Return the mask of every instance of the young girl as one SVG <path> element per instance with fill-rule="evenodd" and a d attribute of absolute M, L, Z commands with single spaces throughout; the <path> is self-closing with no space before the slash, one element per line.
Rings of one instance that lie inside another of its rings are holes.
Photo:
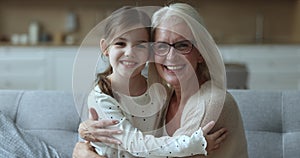
<path fill-rule="evenodd" d="M 109 58 L 110 66 L 105 72 L 97 74 L 96 86 L 90 94 L 88 100 L 89 108 L 94 108 L 101 118 L 98 119 L 109 119 L 116 120 L 120 123 L 106 128 L 115 129 L 122 129 L 122 134 L 113 136 L 121 141 L 121 143 L 115 144 L 106 144 L 94 141 L 91 145 L 95 146 L 97 153 L 109 157 L 133 157 L 174 156 L 178 157 L 199 154 L 207 154 L 206 147 L 213 146 L 220 143 L 224 138 L 224 129 L 207 136 L 208 145 L 205 139 L 201 128 L 190 136 L 185 135 L 173 137 L 168 136 L 155 138 L 162 135 L 161 129 L 162 125 L 168 98 L 164 98 L 167 94 L 165 88 L 159 84 L 154 84 L 148 87 L 147 80 L 141 73 L 149 57 L 150 26 L 151 24 L 150 18 L 143 12 L 135 8 L 124 7 L 114 12 L 109 18 L 105 28 L 105 34 L 100 43 L 103 54 Z M 157 95 L 163 91 L 166 95 Z M 204 135 L 208 132 L 204 130 Z"/>

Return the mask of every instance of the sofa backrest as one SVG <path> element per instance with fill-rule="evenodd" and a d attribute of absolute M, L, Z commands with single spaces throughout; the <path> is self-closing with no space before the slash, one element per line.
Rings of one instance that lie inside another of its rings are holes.
<path fill-rule="evenodd" d="M 299 115 L 300 111 L 300 91 L 295 91 L 273 92 L 267 91 L 241 90 L 229 90 L 237 102 L 243 119 L 247 140 L 249 157 L 252 158 L 264 157 L 281 158 L 295 158 L 300 156 L 300 152 L 299 148 L 300 144 L 300 119 Z"/>

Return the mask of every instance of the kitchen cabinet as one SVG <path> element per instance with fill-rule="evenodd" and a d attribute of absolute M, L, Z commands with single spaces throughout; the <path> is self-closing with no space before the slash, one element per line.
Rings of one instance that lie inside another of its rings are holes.
<path fill-rule="evenodd" d="M 21 47 L 16 48 L 12 47 L 6 47 L 1 49 L 0 54 L 0 77 L 1 79 L 0 84 L 0 88 L 3 89 L 43 89 L 47 88 L 45 79 L 47 79 L 45 76 L 47 72 L 47 65 L 46 54 L 42 53 L 42 48 L 37 48 L 33 50 L 31 49 L 25 49 Z"/>
<path fill-rule="evenodd" d="M 21 89 L 28 90 L 32 89 L 39 90 L 55 90 L 72 91 L 72 72 L 73 62 L 77 51 L 77 47 L 25 47 L 19 47 L 5 46 L 0 48 L 0 89 Z"/>
<path fill-rule="evenodd" d="M 67 47 L 59 47 L 55 48 L 47 49 L 47 53 L 51 56 L 49 57 L 51 68 L 51 73 L 54 75 L 49 76 L 51 79 L 51 84 L 50 88 L 57 90 L 67 91 L 71 91 L 72 89 L 72 79 L 73 65 L 76 55 L 77 51 L 77 47 L 65 48 Z"/>
<path fill-rule="evenodd" d="M 2 46 L 0 49 L 0 89 L 24 89 L 53 90 L 72 91 L 72 83 L 73 63 L 76 56 L 78 47 L 76 46 L 37 46 L 33 47 L 21 46 L 16 47 L 12 46 Z M 248 72 L 248 81 L 247 88 L 257 90 L 300 90 L 300 46 L 296 45 L 220 45 L 219 47 L 225 63 L 240 63 L 246 65 Z"/>

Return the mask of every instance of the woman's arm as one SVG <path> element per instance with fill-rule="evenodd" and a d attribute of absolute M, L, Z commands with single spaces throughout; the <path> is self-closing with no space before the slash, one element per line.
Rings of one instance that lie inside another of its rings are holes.
<path fill-rule="evenodd" d="M 106 158 L 104 157 L 103 157 L 97 154 L 92 146 L 91 146 L 89 142 L 77 142 L 75 146 L 73 152 L 73 158 Z"/>
<path fill-rule="evenodd" d="M 95 109 L 93 108 L 91 108 L 89 109 L 90 119 L 80 123 L 78 130 L 79 134 L 84 140 L 92 142 L 101 142 L 111 144 L 121 144 L 121 141 L 112 137 L 112 135 L 117 134 L 121 134 L 122 132 L 123 131 L 119 130 L 106 129 L 107 126 L 110 126 L 118 124 L 120 122 L 117 120 L 99 120 L 98 122 L 99 117 Z"/>

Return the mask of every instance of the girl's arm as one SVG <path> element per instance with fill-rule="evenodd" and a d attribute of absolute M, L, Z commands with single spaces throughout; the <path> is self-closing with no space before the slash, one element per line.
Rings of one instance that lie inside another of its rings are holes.
<path fill-rule="evenodd" d="M 207 154 L 205 149 L 207 145 L 206 141 L 204 137 L 201 129 L 199 129 L 190 136 L 183 135 L 171 137 L 167 136 L 156 138 L 152 135 L 145 135 L 138 129 L 132 126 L 131 124 L 123 114 L 121 110 L 118 102 L 113 98 L 104 94 L 96 95 L 98 96 L 93 95 L 89 96 L 89 102 L 89 106 L 96 109 L 97 113 L 104 119 L 109 119 L 118 120 L 120 123 L 113 127 L 112 129 L 120 129 L 124 132 L 119 135 L 115 135 L 113 136 L 123 142 L 119 146 L 110 144 L 110 147 L 115 148 L 122 149 L 130 153 L 135 156 L 141 157 L 158 156 L 167 156 L 180 157 L 193 155 L 198 154 Z"/>

